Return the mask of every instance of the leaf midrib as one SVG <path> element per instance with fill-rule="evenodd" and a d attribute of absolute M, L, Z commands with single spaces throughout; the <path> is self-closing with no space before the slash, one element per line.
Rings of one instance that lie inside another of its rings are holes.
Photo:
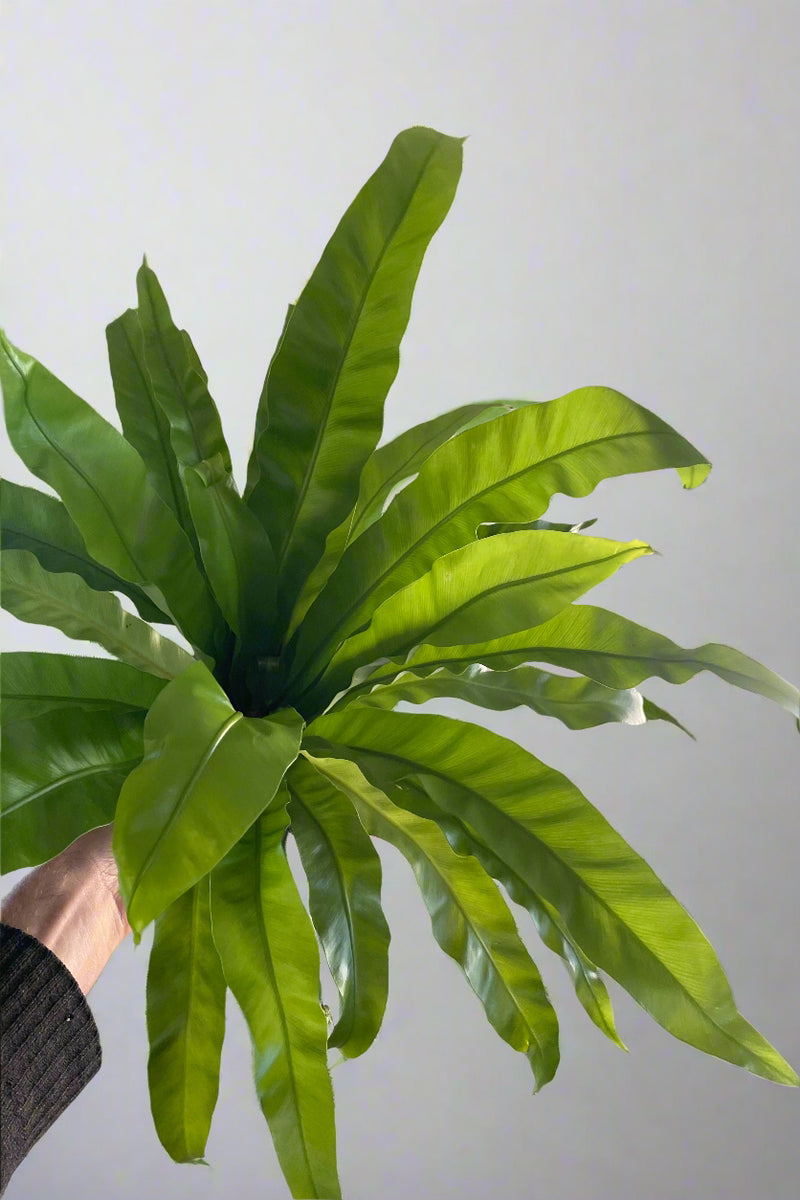
<path fill-rule="evenodd" d="M 6 816 L 27 804 L 39 800 L 44 796 L 60 788 L 65 787 L 79 779 L 102 773 L 118 773 L 127 767 L 133 769 L 141 760 L 141 756 L 133 759 L 116 759 L 65 773 L 61 775 L 53 782 L 26 794 L 9 804 L 2 804 L 2 816 Z"/>

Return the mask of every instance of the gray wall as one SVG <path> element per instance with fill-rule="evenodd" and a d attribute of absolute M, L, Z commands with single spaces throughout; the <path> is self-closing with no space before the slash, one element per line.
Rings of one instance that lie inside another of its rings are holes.
<path fill-rule="evenodd" d="M 741 648 L 796 682 L 800 680 L 797 363 L 798 279 L 798 15 L 796 3 L 559 2 L 317 3 L 27 3 L 5 7 L 7 206 L 2 266 L 4 322 L 13 341 L 38 357 L 109 418 L 114 417 L 103 325 L 135 300 L 134 275 L 144 250 L 203 356 L 242 479 L 257 395 L 288 302 L 297 296 L 339 216 L 401 128 L 419 122 L 468 138 L 460 193 L 425 262 L 386 419 L 387 434 L 461 402 L 500 395 L 547 399 L 588 383 L 611 384 L 657 412 L 710 455 L 715 469 L 701 490 L 685 493 L 673 472 L 608 482 L 583 501 L 556 501 L 551 513 L 600 517 L 596 533 L 649 540 L 663 555 L 634 562 L 590 597 L 691 646 L 712 639 Z M 384 852 L 386 910 L 392 927 L 391 996 L 381 1037 L 366 1057 L 334 1070 L 342 1180 L 352 1200 L 436 1197 L 726 1198 L 793 1198 L 800 1161 L 798 1092 L 769 1084 L 673 1040 L 613 984 L 611 988 L 627 1056 L 607 1042 L 579 1009 L 560 964 L 526 934 L 561 1016 L 563 1060 L 555 1081 L 534 1099 L 527 1064 L 495 1036 L 456 965 L 439 951 L 407 864 Z M 574 733 L 520 710 L 504 716 L 444 704 L 441 710 L 486 723 L 568 773 L 655 868 L 714 942 L 744 1014 L 800 1068 L 797 733 L 788 714 L 704 675 L 685 687 L 647 686 L 699 735 L 696 744 L 665 724 Z M 90 995 L 105 1054 L 101 1072 L 18 1170 L 8 1197 L 280 1197 L 286 1193 L 252 1087 L 247 1031 L 231 997 L 218 1109 L 208 1148 L 211 1170 L 173 1165 L 157 1141 L 148 1106 L 143 998 L 151 929 L 136 951 L 129 938 Z M 3 616 L 3 647 L 98 651 Z M 3 474 L 33 483 L 3 442 Z"/>

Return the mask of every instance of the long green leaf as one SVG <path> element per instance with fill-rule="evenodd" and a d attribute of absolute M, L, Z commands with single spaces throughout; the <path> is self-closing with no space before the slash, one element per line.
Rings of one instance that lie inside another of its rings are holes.
<path fill-rule="evenodd" d="M 113 594 L 95 591 L 78 576 L 67 572 L 53 573 L 45 570 L 33 554 L 26 550 L 4 550 L 0 555 L 0 604 L 21 621 L 54 626 L 71 638 L 95 642 L 124 662 L 152 675 L 169 679 L 181 673 L 193 660 L 188 652 L 159 633 L 148 624 L 125 610 Z"/>
<path fill-rule="evenodd" d="M 144 591 L 94 560 L 89 554 L 79 531 L 61 500 L 30 487 L 0 480 L 0 549 L 26 549 L 34 554 L 45 569 L 52 572 L 69 572 L 79 575 L 95 590 L 120 592 L 131 599 L 142 619 L 159 623 L 173 623 L 172 617 L 157 606 Z"/>
<path fill-rule="evenodd" d="M 482 538 L 510 532 L 515 532 L 532 529 L 548 529 L 562 532 L 579 533 L 597 523 L 597 518 L 590 518 L 577 523 L 550 522 L 542 519 L 519 523 L 509 522 L 487 522 L 477 526 L 476 537 Z"/>
<path fill-rule="evenodd" d="M 145 361 L 155 396 L 168 421 L 171 443 L 181 474 L 188 468 L 219 454 L 227 472 L 231 471 L 230 454 L 224 436 L 218 411 L 207 387 L 207 378 L 188 335 L 175 327 L 166 298 L 155 273 L 145 260 L 137 273 L 138 316 L 143 336 Z"/>
<path fill-rule="evenodd" d="M 294 1197 L 340 1198 L 341 1194 L 337 1173 L 333 1094 L 327 1063 L 327 1025 L 319 1000 L 319 955 L 313 929 L 292 877 L 281 843 L 288 821 L 285 789 L 281 789 L 281 802 L 257 819 L 211 874 L 211 925 L 227 982 L 247 1021 L 253 1045 L 256 1089 L 286 1181 Z"/>
<path fill-rule="evenodd" d="M 114 660 L 54 653 L 20 651 L 0 653 L 0 720 L 4 723 L 24 718 L 28 719 L 58 708 L 75 707 L 91 712 L 106 710 L 120 712 L 147 711 L 165 684 L 164 680 Z"/>
<path fill-rule="evenodd" d="M 416 479 L 395 497 L 384 515 L 349 546 L 297 633 L 296 666 L 302 668 L 311 657 L 322 655 L 359 627 L 382 600 L 419 577 L 440 557 L 473 541 L 479 526 L 486 522 L 529 522 L 542 516 L 555 492 L 584 497 L 605 478 L 674 466 L 694 487 L 710 468 L 704 456 L 657 416 L 610 388 L 591 387 L 574 391 L 553 401 L 528 405 L 461 433 L 435 450 L 423 465 Z M 692 464 L 703 464 L 703 470 L 693 474 L 685 469 Z"/>
<path fill-rule="evenodd" d="M 499 881 L 513 901 L 528 911 L 544 944 L 561 958 L 567 968 L 578 999 L 592 1021 L 607 1037 L 622 1049 L 628 1050 L 617 1033 L 611 1001 L 604 983 L 595 966 L 575 942 L 555 908 L 545 901 L 468 829 L 464 822 L 439 808 L 430 799 L 424 789 L 424 778 L 405 780 L 391 793 L 396 803 L 423 818 L 436 822 L 457 854 L 474 856 L 488 874 Z"/>
<path fill-rule="evenodd" d="M 106 327 L 106 338 L 116 406 L 125 437 L 137 450 L 145 463 L 150 483 L 172 510 L 187 535 L 196 547 L 196 538 L 176 456 L 171 442 L 169 421 L 158 400 L 145 357 L 144 339 L 137 310 L 129 309 Z"/>
<path fill-rule="evenodd" d="M 496 670 L 506 670 L 527 662 L 545 662 L 581 673 L 609 687 L 628 689 L 655 675 L 673 684 L 682 684 L 705 669 L 730 684 L 768 698 L 800 719 L 800 690 L 758 662 L 730 647 L 712 642 L 688 649 L 616 613 L 592 605 L 572 605 L 539 626 L 483 643 L 448 647 L 419 645 L 403 660 L 389 662 L 358 673 L 349 694 L 351 701 L 357 693 L 391 682 L 400 672 L 409 671 L 421 677 L 443 668 L 457 670 L 476 661 Z"/>
<path fill-rule="evenodd" d="M 468 404 L 410 428 L 391 441 L 377 448 L 367 460 L 360 477 L 358 497 L 352 510 L 328 536 L 323 556 L 306 581 L 295 606 L 286 636 L 290 638 L 332 573 L 346 547 L 380 516 L 387 500 L 400 485 L 414 477 L 433 450 L 463 430 L 503 414 L 528 402 L 500 400 Z"/>
<path fill-rule="evenodd" d="M 303 727 L 302 719 L 289 708 L 264 718 L 248 718 L 234 710 L 223 690 L 203 663 L 196 662 L 163 689 L 148 712 L 144 727 L 145 758 L 127 779 L 120 795 L 114 830 L 114 850 L 119 872 L 120 888 L 137 945 L 143 929 L 185 891 L 207 874 L 270 804 L 287 769 L 297 755 Z"/>
<path fill-rule="evenodd" d="M 328 1045 L 339 1048 L 343 1056 L 353 1058 L 365 1052 L 377 1036 L 384 1014 L 388 990 L 388 953 L 390 933 L 380 901 L 382 871 L 380 859 L 348 799 L 301 757 L 290 768 L 287 778 L 291 799 L 288 809 L 292 829 L 308 881 L 310 914 L 341 997 L 341 1014 L 329 1038 Z"/>
<path fill-rule="evenodd" d="M 314 766 L 351 799 L 367 832 L 394 845 L 410 863 L 431 918 L 434 936 L 441 948 L 461 966 L 493 1027 L 502 1039 L 527 1057 L 535 1078 L 535 1092 L 553 1078 L 559 1062 L 558 1023 L 539 973 L 519 937 L 510 910 L 481 866 L 474 859 L 457 857 L 435 824 L 395 805 L 383 792 L 370 785 L 352 761 L 309 757 Z"/>
<path fill-rule="evenodd" d="M 6 423 L 11 444 L 33 474 L 46 482 L 59 494 L 93 558 L 131 582 L 141 585 L 158 606 L 167 609 L 189 641 L 200 649 L 214 654 L 222 635 L 221 618 L 196 563 L 192 547 L 174 515 L 148 481 L 145 465 L 138 453 L 117 430 L 34 359 L 15 348 L 0 333 L 0 373 L 4 394 Z"/>
<path fill-rule="evenodd" d="M 0 814 L 0 868 L 3 873 L 40 864 L 54 857 L 85 832 L 112 821 L 122 783 L 143 757 L 143 712 L 88 711 L 64 708 L 4 724 L 0 762 L 2 780 Z"/>
<path fill-rule="evenodd" d="M 348 514 L 356 499 L 361 468 L 380 438 L 385 398 L 398 370 L 399 346 L 409 318 L 412 295 L 425 250 L 452 203 L 461 170 L 462 140 L 418 126 L 398 135 L 383 162 L 361 190 L 344 215 L 290 315 L 260 398 L 245 497 L 269 533 L 278 561 L 281 614 L 284 629 L 309 569 L 323 555 L 327 534 Z"/>
<path fill-rule="evenodd" d="M 623 543 L 553 531 L 526 531 L 476 541 L 435 561 L 429 572 L 380 604 L 367 628 L 348 639 L 332 657 L 316 687 L 313 675 L 308 685 L 310 707 L 318 709 L 350 681 L 356 668 L 379 658 L 408 651 L 421 642 L 432 645 L 456 645 L 473 637 L 498 637 L 546 620 L 634 558 L 653 552 L 645 542 Z M 299 680 L 291 694 L 299 701 L 306 691 Z"/>
<path fill-rule="evenodd" d="M 206 573 L 218 603 L 229 625 L 245 645 L 254 649 L 276 649 L 274 628 L 276 596 L 276 580 L 274 555 L 266 532 L 256 516 L 242 501 L 220 454 L 187 470 L 185 477 L 189 502 Z"/>
<path fill-rule="evenodd" d="M 162 1145 L 176 1162 L 205 1163 L 204 1154 L 219 1090 L 220 1063 L 225 1030 L 226 984 L 218 952 L 212 938 L 209 897 L 210 879 L 206 876 L 178 898 L 157 918 L 148 966 L 146 989 L 146 1020 L 149 1044 L 148 1077 L 150 1100 L 155 1127 Z"/>
<path fill-rule="evenodd" d="M 530 887 L 556 908 L 580 947 L 603 970 L 618 981 L 664 1028 L 681 1040 L 775 1082 L 797 1086 L 800 1080 L 786 1061 L 738 1012 L 727 980 L 709 941 L 656 875 L 569 780 L 514 743 L 478 726 L 440 716 L 392 713 L 352 708 L 314 721 L 305 745 L 312 755 L 356 758 L 362 771 L 378 787 L 423 775 L 428 796 L 444 811 L 464 821 L 489 848 Z"/>

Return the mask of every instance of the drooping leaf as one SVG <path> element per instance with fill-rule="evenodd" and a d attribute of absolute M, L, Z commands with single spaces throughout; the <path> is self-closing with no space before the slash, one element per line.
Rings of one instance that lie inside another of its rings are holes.
<path fill-rule="evenodd" d="M 163 689 L 148 712 L 144 727 L 145 758 L 127 779 L 120 795 L 115 821 L 113 847 L 127 914 L 137 945 L 146 926 L 215 866 L 273 799 L 284 773 L 297 756 L 304 723 L 295 711 L 286 709 L 263 718 L 249 718 L 234 710 L 225 693 L 205 665 L 197 661 Z"/>
<path fill-rule="evenodd" d="M 575 497 L 588 495 L 601 480 L 623 474 L 702 464 L 706 475 L 710 467 L 704 456 L 661 419 L 612 389 L 592 387 L 577 390 L 550 402 L 528 405 L 461 433 L 435 450 L 422 466 L 416 479 L 397 495 L 381 518 L 350 545 L 298 630 L 296 661 L 299 666 L 349 636 L 386 597 L 423 575 L 438 558 L 473 541 L 484 522 L 527 522 L 541 518 L 555 492 Z M 693 487 L 701 481 L 702 470 L 693 477 Z"/>
<path fill-rule="evenodd" d="M 416 126 L 398 135 L 384 160 L 348 208 L 291 313 L 260 398 L 245 497 L 269 533 L 278 564 L 282 628 L 286 626 L 310 567 L 323 555 L 327 534 L 348 514 L 356 499 L 361 468 L 381 436 L 384 401 L 398 369 L 399 345 L 408 322 L 413 290 L 426 248 L 451 206 L 461 170 L 462 140 Z"/>
<path fill-rule="evenodd" d="M 175 327 L 166 298 L 155 273 L 145 260 L 137 273 L 138 316 L 143 336 L 145 361 L 155 396 L 167 419 L 171 443 L 181 474 L 189 467 L 220 454 L 226 473 L 231 471 L 230 454 L 224 436 L 218 411 L 207 387 L 207 378 L 187 333 Z"/>
<path fill-rule="evenodd" d="M 547 619 L 628 562 L 653 550 L 644 542 L 623 543 L 553 531 L 531 531 L 508 534 L 470 543 L 435 562 L 428 572 L 379 605 L 367 627 L 344 642 L 324 670 L 313 676 L 313 663 L 296 684 L 296 701 L 308 691 L 308 704 L 316 710 L 349 683 L 356 668 L 379 658 L 409 651 L 421 642 L 431 645 L 454 645 L 475 637 L 499 637 Z M 310 680 L 305 689 L 301 687 L 304 678 Z"/>
<path fill-rule="evenodd" d="M 187 470 L 185 477 L 189 502 L 206 573 L 225 619 L 244 644 L 254 649 L 274 649 L 276 589 L 275 559 L 267 534 L 256 516 L 242 501 L 220 454 Z"/>
<path fill-rule="evenodd" d="M 0 791 L 0 869 L 4 873 L 48 861 L 89 830 L 112 821 L 121 786 L 142 758 L 144 712 L 88 711 L 77 708 L 65 708 L 4 724 L 0 760 L 2 784 Z"/>
<path fill-rule="evenodd" d="M 616 613 L 592 605 L 572 605 L 539 626 L 483 643 L 448 647 L 419 645 L 402 661 L 390 662 L 359 674 L 349 692 L 352 701 L 356 693 L 390 682 L 402 671 L 412 671 L 420 677 L 444 668 L 455 670 L 476 661 L 500 671 L 528 662 L 545 662 L 583 674 L 607 686 L 621 689 L 636 686 L 646 678 L 657 676 L 675 685 L 684 683 L 705 669 L 728 683 L 771 699 L 796 717 L 800 717 L 800 691 L 768 668 L 731 647 L 713 642 L 688 649 Z"/>
<path fill-rule="evenodd" d="M 431 801 L 424 789 L 424 779 L 418 777 L 413 780 L 406 779 L 391 793 L 398 804 L 419 816 L 436 822 L 457 854 L 474 856 L 488 874 L 499 881 L 513 901 L 528 911 L 544 944 L 562 959 L 568 971 L 578 999 L 592 1021 L 607 1037 L 622 1049 L 628 1050 L 617 1033 L 611 1001 L 604 983 L 595 966 L 575 942 L 555 908 L 546 902 L 485 845 L 455 816 L 442 810 Z"/>
<path fill-rule="evenodd" d="M 120 662 L 106 659 L 54 653 L 20 651 L 0 653 L 0 719 L 3 724 L 24 718 L 29 719 L 56 708 L 75 707 L 90 712 L 105 710 L 124 712 L 147 711 L 166 682 Z"/>
<path fill-rule="evenodd" d="M 157 606 L 140 587 L 125 580 L 93 559 L 88 552 L 79 531 L 60 500 L 34 488 L 2 480 L 0 484 L 0 549 L 25 549 L 34 554 L 45 569 L 52 572 L 69 572 L 79 575 L 95 590 L 120 592 L 131 599 L 142 619 L 159 623 L 173 623 L 172 617 Z"/>
<path fill-rule="evenodd" d="M 212 937 L 209 901 L 210 877 L 205 877 L 180 896 L 156 919 L 146 981 L 146 1019 L 149 1045 L 148 1078 L 151 1109 L 157 1134 L 164 1148 L 176 1162 L 202 1163 L 219 1089 L 220 1062 L 225 1030 L 226 985 L 218 952 Z"/>
<path fill-rule="evenodd" d="M 349 800 L 301 756 L 290 768 L 287 779 L 291 800 L 287 809 L 309 887 L 309 905 L 311 916 L 341 998 L 341 1014 L 327 1042 L 349 1059 L 365 1052 L 377 1036 L 384 1014 L 388 990 L 388 949 L 391 935 L 380 902 L 382 869 L 380 859 Z"/>
<path fill-rule="evenodd" d="M 528 402 L 499 400 L 468 404 L 410 428 L 391 441 L 377 448 L 366 461 L 360 478 L 358 496 L 353 509 L 328 536 L 323 556 L 306 581 L 295 606 L 286 636 L 290 639 L 337 564 L 346 546 L 379 518 L 392 494 L 404 483 L 414 477 L 434 449 L 461 431 L 505 413 Z"/>
<path fill-rule="evenodd" d="M 171 509 L 195 548 L 197 544 L 187 498 L 184 489 L 176 455 L 171 442 L 169 421 L 158 399 L 145 357 L 144 339 L 137 310 L 129 309 L 106 327 L 106 337 L 116 405 L 125 437 L 137 450 L 145 463 L 150 483 Z"/>
<path fill-rule="evenodd" d="M 540 975 L 518 935 L 511 913 L 489 877 L 475 859 L 457 857 L 436 825 L 392 803 L 388 796 L 369 783 L 353 762 L 313 757 L 310 763 L 351 799 L 367 832 L 394 845 L 410 863 L 431 918 L 434 936 L 442 949 L 460 965 L 498 1035 L 514 1049 L 526 1055 L 534 1074 L 536 1091 L 553 1078 L 559 1062 L 558 1023 Z"/>
<path fill-rule="evenodd" d="M 0 333 L 0 375 L 3 387 L 6 424 L 11 444 L 32 473 L 50 485 L 59 494 L 93 558 L 131 582 L 140 585 L 159 607 L 167 610 L 192 644 L 213 655 L 222 634 L 218 610 L 197 565 L 190 543 L 172 512 L 148 482 L 145 465 L 138 453 L 117 430 L 34 359 L 15 348 Z"/>
<path fill-rule="evenodd" d="M 796 1086 L 800 1081 L 785 1059 L 738 1013 L 729 985 L 711 945 L 696 924 L 649 867 L 566 777 L 543 763 L 514 743 L 478 726 L 440 716 L 393 713 L 351 707 L 340 713 L 325 716 L 312 723 L 304 747 L 314 756 L 354 758 L 376 788 L 424 775 L 426 793 L 442 810 L 463 820 L 492 851 L 542 898 L 555 907 L 583 952 L 620 984 L 671 1034 L 695 1047 L 778 1083 Z"/>
<path fill-rule="evenodd" d="M 227 983 L 246 1018 L 253 1046 L 256 1090 L 285 1177 L 293 1197 L 339 1198 L 341 1194 L 337 1173 L 333 1093 L 327 1063 L 327 1025 L 319 1000 L 319 955 L 311 922 L 299 896 L 280 841 L 288 824 L 285 787 L 281 789 L 278 803 L 258 818 L 211 873 L 211 914 L 213 934 Z"/>
<path fill-rule="evenodd" d="M 22 621 L 53 626 L 72 638 L 94 642 L 124 662 L 152 675 L 170 679 L 179 674 L 194 660 L 188 652 L 124 609 L 114 594 L 95 591 L 78 576 L 67 572 L 53 573 L 45 570 L 33 554 L 26 550 L 5 550 L 0 553 L 1 571 L 0 601 L 3 608 Z"/>

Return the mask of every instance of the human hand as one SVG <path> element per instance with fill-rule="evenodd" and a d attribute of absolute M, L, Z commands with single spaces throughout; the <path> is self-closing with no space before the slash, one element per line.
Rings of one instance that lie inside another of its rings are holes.
<path fill-rule="evenodd" d="M 55 858 L 31 871 L 13 890 L 4 902 L 0 916 L 3 922 L 30 934 L 56 954 L 70 971 L 86 996 L 115 950 L 131 930 L 119 888 L 117 868 L 112 849 L 113 823 L 93 829 L 79 837 Z"/>

